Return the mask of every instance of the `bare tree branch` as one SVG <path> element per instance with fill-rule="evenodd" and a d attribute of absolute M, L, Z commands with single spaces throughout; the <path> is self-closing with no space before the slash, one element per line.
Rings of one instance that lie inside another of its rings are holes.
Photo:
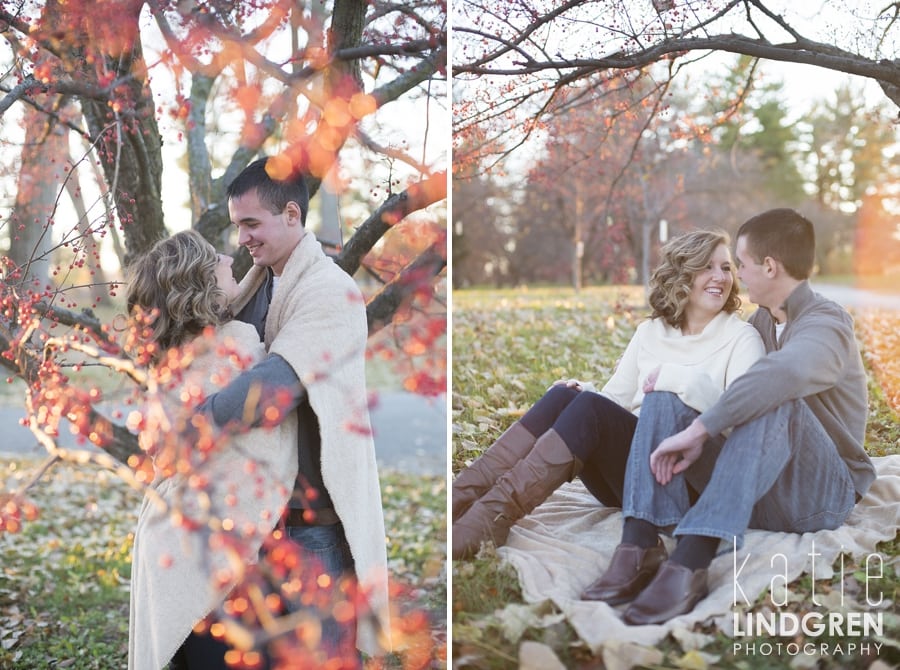
<path fill-rule="evenodd" d="M 446 257 L 443 241 L 432 245 L 406 266 L 367 303 L 367 318 L 370 335 L 388 324 L 402 303 L 423 284 L 431 285 L 434 277 L 438 275 L 446 265 Z"/>
<path fill-rule="evenodd" d="M 426 179 L 409 186 L 406 191 L 392 195 L 371 215 L 364 221 L 341 251 L 336 260 L 337 264 L 352 276 L 358 269 L 365 254 L 369 252 L 377 241 L 393 226 L 411 213 L 446 198 L 447 188 L 447 172 L 436 172 Z"/>
<path fill-rule="evenodd" d="M 0 102 L 0 116 L 4 113 L 17 101 L 23 98 L 30 90 L 42 86 L 30 75 L 29 75 L 9 91 Z"/>
<path fill-rule="evenodd" d="M 669 55 L 680 55 L 686 52 L 698 50 L 716 50 L 787 62 L 808 64 L 900 85 L 900 67 L 893 61 L 874 61 L 830 45 L 809 41 L 775 44 L 738 35 L 721 35 L 707 38 L 697 38 L 673 39 L 634 53 L 619 53 L 606 57 L 551 61 L 539 63 L 533 61 L 520 67 L 493 68 L 483 65 L 460 64 L 454 67 L 455 72 L 483 75 L 524 75 L 546 70 L 573 70 L 577 73 L 569 74 L 568 79 L 583 78 L 600 71 L 611 69 L 636 69 L 650 65 Z"/>
<path fill-rule="evenodd" d="M 440 69 L 445 68 L 446 53 L 444 49 L 438 49 L 433 57 L 422 61 L 403 75 L 374 90 L 372 94 L 379 106 L 396 99 L 419 84 L 429 79 Z"/>

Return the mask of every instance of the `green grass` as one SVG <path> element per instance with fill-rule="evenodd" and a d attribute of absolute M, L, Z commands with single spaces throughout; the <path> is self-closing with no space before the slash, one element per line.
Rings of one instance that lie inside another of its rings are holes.
<path fill-rule="evenodd" d="M 506 427 L 525 412 L 555 379 L 574 377 L 600 384 L 608 377 L 640 319 L 646 315 L 643 290 L 633 287 L 588 288 L 576 295 L 572 289 L 454 291 L 453 299 L 452 469 L 455 473 L 479 456 Z M 579 641 L 573 629 L 548 604 L 540 611 L 525 607 L 515 574 L 492 554 L 483 552 L 476 562 L 452 562 L 452 652 L 456 668 L 518 668 L 521 641 L 530 640 L 548 645 L 567 668 L 604 668 L 604 662 Z M 806 659 L 733 655 L 732 640 L 716 629 L 697 626 L 695 632 L 709 637 L 701 650 L 688 651 L 670 637 L 662 642 L 647 668 L 799 668 Z M 900 608 L 897 603 L 900 585 L 900 537 L 876 547 L 886 560 L 885 577 L 879 583 L 885 598 L 893 602 L 885 612 L 886 641 L 879 659 L 889 665 L 900 663 Z M 866 447 L 872 455 L 900 454 L 900 426 L 896 412 L 887 404 L 886 393 L 869 369 L 870 411 Z M 812 585 L 808 575 L 791 584 L 789 589 L 800 597 L 791 606 L 799 612 L 811 607 Z M 874 658 L 817 659 L 814 668 L 867 668 Z M 867 366 L 874 348 L 896 340 L 895 336 L 867 340 L 864 346 Z M 816 583 L 816 594 L 840 588 L 839 575 Z M 900 314 L 888 323 L 879 315 L 877 327 L 891 334 L 900 330 Z M 849 581 L 858 581 L 859 567 L 847 556 L 845 566 Z M 509 618 L 528 614 L 530 625 L 510 627 Z"/>
<path fill-rule="evenodd" d="M 108 472 L 65 464 L 55 467 L 28 495 L 40 508 L 40 518 L 24 524 L 19 534 L 0 533 L 0 668 L 31 670 L 68 667 L 79 670 L 119 670 L 126 666 L 128 629 L 131 534 L 142 497 Z M 387 470 L 381 474 L 391 575 L 403 588 L 393 603 L 404 616 L 423 612 L 428 627 L 417 643 L 430 662 L 422 667 L 443 668 L 446 651 L 445 522 L 446 484 L 443 477 L 425 477 Z M 13 491 L 37 466 L 38 460 L 0 458 L 0 491 Z M 388 660 L 387 667 L 403 667 L 403 655 Z"/>
<path fill-rule="evenodd" d="M 85 669 L 120 667 L 127 653 L 128 613 L 131 532 L 140 498 L 108 473 L 89 468 L 63 466 L 54 471 L 30 496 L 41 508 L 39 520 L 25 523 L 19 534 L 0 534 L 0 561 L 3 577 L 0 593 L 0 628 L 3 632 L 0 667 L 45 668 L 68 662 Z M 37 464 L 35 460 L 0 460 L 0 471 L 9 491 Z"/>

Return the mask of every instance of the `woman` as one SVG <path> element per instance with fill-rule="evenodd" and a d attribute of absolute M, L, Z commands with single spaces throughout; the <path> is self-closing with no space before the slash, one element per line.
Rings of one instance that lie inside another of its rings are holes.
<path fill-rule="evenodd" d="M 598 393 L 591 385 L 574 380 L 556 382 L 522 418 L 511 425 L 479 459 L 457 477 L 453 485 L 452 558 L 471 558 L 484 540 L 491 540 L 498 546 L 505 543 L 511 527 L 564 483 L 579 475 L 588 490 L 604 505 L 620 507 L 629 448 L 644 395 L 653 390 L 675 392 L 685 404 L 699 411 L 709 407 L 727 386 L 765 352 L 759 333 L 736 314 L 740 306 L 735 269 L 731 260 L 728 236 L 723 232 L 695 231 L 675 238 L 662 248 L 662 260 L 650 279 L 651 318 L 639 325 L 611 378 Z"/>
<path fill-rule="evenodd" d="M 196 421 L 198 403 L 265 353 L 254 326 L 231 320 L 227 305 L 237 292 L 229 256 L 218 256 L 212 246 L 192 230 L 161 241 L 131 266 L 127 297 L 129 313 L 137 326 L 137 350 L 150 362 L 151 381 L 141 433 L 142 447 L 153 457 L 154 477 L 143 502 L 135 532 L 132 565 L 131 615 L 129 635 L 129 669 L 159 670 L 171 661 L 174 668 L 225 668 L 225 645 L 212 637 L 195 635 L 191 629 L 221 605 L 248 565 L 255 563 L 263 540 L 270 535 L 289 497 L 297 474 L 296 419 L 292 411 L 279 426 L 220 436 Z M 182 429 L 190 421 L 198 438 L 187 444 Z"/>

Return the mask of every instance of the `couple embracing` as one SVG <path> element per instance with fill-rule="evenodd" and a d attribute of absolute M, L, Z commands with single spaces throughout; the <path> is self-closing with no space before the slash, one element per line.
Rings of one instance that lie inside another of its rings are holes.
<path fill-rule="evenodd" d="M 287 658 L 306 667 L 359 668 L 362 662 L 360 650 L 373 655 L 390 646 L 384 523 L 365 384 L 366 316 L 364 302 L 354 281 L 327 256 L 305 224 L 309 197 L 303 175 L 273 179 L 263 157 L 250 165 L 229 185 L 227 196 L 229 216 L 255 263 L 239 285 L 232 275 L 230 257 L 221 255 L 195 231 L 183 232 L 161 241 L 129 267 L 128 310 L 137 325 L 137 342 L 149 363 L 159 402 L 147 416 L 142 446 L 153 458 L 154 475 L 140 512 L 134 539 L 128 667 L 134 670 L 227 668 L 239 661 L 260 668 Z"/>

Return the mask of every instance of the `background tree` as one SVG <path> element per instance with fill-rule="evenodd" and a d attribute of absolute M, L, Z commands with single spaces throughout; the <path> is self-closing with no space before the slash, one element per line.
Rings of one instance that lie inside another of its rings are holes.
<path fill-rule="evenodd" d="M 900 63 L 894 60 L 900 36 L 895 6 L 822 2 L 814 21 L 805 20 L 793 4 L 778 1 L 736 0 L 702 4 L 606 1 L 550 3 L 539 0 L 490 6 L 478 0 L 464 0 L 454 5 L 456 43 L 454 135 L 484 170 L 512 171 L 526 152 L 533 156 L 552 152 L 556 137 L 567 134 L 574 107 L 589 100 L 593 122 L 572 142 L 615 174 L 608 184 L 598 172 L 591 177 L 588 193 L 605 192 L 606 208 L 599 221 L 627 221 L 625 253 L 618 253 L 620 275 L 632 267 L 636 278 L 645 276 L 645 263 L 652 260 L 651 228 L 665 218 L 671 233 L 692 226 L 732 228 L 767 202 L 774 206 L 795 206 L 815 217 L 823 233 L 820 267 L 834 272 L 851 251 L 860 199 L 846 188 L 823 209 L 816 203 L 817 181 L 832 173 L 845 184 L 858 183 L 860 192 L 883 188 L 899 176 L 891 158 L 898 135 L 890 117 L 896 115 Z M 823 174 L 811 163 L 813 115 L 787 106 L 780 83 L 763 79 L 761 62 L 768 59 L 815 66 L 877 82 L 886 98 L 878 110 L 856 93 L 852 99 L 867 115 L 867 122 L 851 124 L 856 150 L 841 152 Z M 579 200 L 569 181 L 556 179 L 544 196 L 570 224 Z M 620 241 L 597 225 L 596 248 L 616 248 Z M 629 89 L 616 100 L 609 95 L 617 78 Z M 564 256 L 545 257 L 540 265 L 558 267 Z M 900 202 L 885 198 L 886 211 L 900 212 Z M 579 159 L 571 156 L 567 169 L 574 171 Z M 519 193 L 509 193 L 510 202 L 524 201 Z M 559 228 L 557 236 L 571 239 L 571 233 Z M 456 153 L 453 160 L 466 161 L 469 155 Z M 475 133 L 482 141 L 466 142 Z M 723 52 L 739 54 L 730 61 Z M 544 242 L 548 254 L 555 248 Z"/>
<path fill-rule="evenodd" d="M 480 284 L 503 285 L 508 274 L 508 253 L 506 246 L 507 237 L 502 228 L 504 217 L 495 195 L 496 187 L 491 181 L 476 173 L 469 176 L 457 173 L 454 191 L 454 209 L 452 245 L 453 286 L 457 288 Z"/>
<path fill-rule="evenodd" d="M 85 303 L 75 295 L 73 277 L 92 285 L 102 280 L 87 275 L 87 268 L 97 269 L 98 242 L 121 234 L 122 242 L 115 250 L 122 265 L 170 232 L 164 217 L 167 192 L 177 180 L 178 165 L 163 157 L 171 150 L 185 151 L 191 225 L 223 251 L 232 244 L 224 198 L 225 186 L 260 152 L 273 155 L 275 170 L 308 174 L 313 195 L 324 182 L 334 194 L 356 189 L 369 194 L 370 209 L 347 221 L 355 231 L 335 253 L 338 264 L 351 274 L 369 265 L 368 311 L 372 332 L 390 322 L 399 307 L 414 299 L 426 309 L 440 286 L 446 243 L 439 209 L 405 229 L 430 228 L 428 236 L 390 232 L 396 224 L 446 196 L 445 152 L 424 115 L 434 116 L 444 90 L 445 8 L 442 2 L 426 0 L 401 5 L 353 0 L 313 3 L 278 0 L 256 3 L 115 1 L 46 3 L 0 2 L 0 33 L 5 38 L 0 119 L 6 157 L 12 160 L 20 115 L 27 109 L 28 133 L 21 158 L 20 181 L 38 184 L 46 191 L 40 211 L 23 187 L 5 225 L 12 240 L 20 231 L 54 243 L 45 252 L 28 243 L 4 260 L 0 345 L 6 353 L 0 362 L 12 373 L 34 383 L 43 360 L 41 334 L 58 322 L 86 332 L 105 350 L 115 350 L 116 339 L 93 314 L 74 310 Z M 101 445 L 122 461 L 138 450 L 133 435 L 116 423 Z M 398 141 L 382 128 L 393 109 L 422 131 L 408 136 L 416 145 Z M 33 286 L 29 269 L 42 260 L 52 266 L 51 281 Z M 69 183 L 76 213 L 64 218 L 58 207 Z M 67 135 L 80 137 L 88 148 L 83 155 L 68 155 Z M 392 256 L 390 272 L 374 264 L 384 253 Z M 97 200 L 86 206 L 77 199 L 90 191 Z M 88 423 L 104 419 L 88 404 Z M 244 270 L 250 264 L 244 251 L 236 264 Z M 390 250 L 392 244 L 403 250 L 402 259 Z M 113 271 L 107 249 L 104 268 Z"/>

